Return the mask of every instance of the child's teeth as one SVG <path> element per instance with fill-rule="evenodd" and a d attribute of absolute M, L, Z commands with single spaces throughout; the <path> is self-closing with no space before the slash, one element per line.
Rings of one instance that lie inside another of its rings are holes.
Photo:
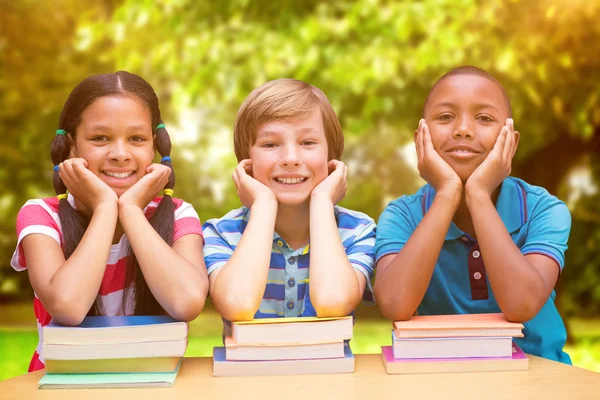
<path fill-rule="evenodd" d="M 105 172 L 105 174 L 109 176 L 118 178 L 119 179 L 123 179 L 128 177 L 133 173 L 131 172 L 123 173 L 119 173 Z"/>
<path fill-rule="evenodd" d="M 305 180 L 305 178 L 277 178 L 277 180 L 279 183 L 290 184 L 294 184 L 299 183 Z"/>

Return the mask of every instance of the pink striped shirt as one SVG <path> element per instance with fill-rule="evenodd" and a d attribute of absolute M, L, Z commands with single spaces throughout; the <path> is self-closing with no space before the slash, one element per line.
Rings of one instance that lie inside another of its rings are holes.
<path fill-rule="evenodd" d="M 20 211 L 17 218 L 17 246 L 11 260 L 11 266 L 17 271 L 24 271 L 27 267 L 22 245 L 23 238 L 30 234 L 42 234 L 53 238 L 62 248 L 62 231 L 58 211 L 58 201 L 55 197 L 44 199 L 35 199 L 27 201 Z M 133 301 L 126 302 L 127 310 L 123 311 L 123 300 L 126 284 L 126 268 L 129 258 L 128 254 L 129 244 L 126 235 L 122 235 L 119 243 L 111 245 L 108 261 L 98 295 L 99 306 L 107 316 L 133 314 Z M 192 205 L 179 199 L 173 198 L 175 204 L 174 223 L 174 242 L 185 235 L 192 234 L 202 235 L 201 223 L 197 214 Z M 37 321 L 39 341 L 28 370 L 30 372 L 44 368 L 44 360 L 42 352 L 43 334 L 42 328 L 49 323 L 52 317 L 35 294 L 34 301 L 34 311 Z M 156 197 L 144 210 L 146 217 L 150 218 L 156 209 L 162 197 Z M 74 206 L 73 198 L 69 195 L 68 201 Z M 126 292 L 133 296 L 133 290 Z"/>

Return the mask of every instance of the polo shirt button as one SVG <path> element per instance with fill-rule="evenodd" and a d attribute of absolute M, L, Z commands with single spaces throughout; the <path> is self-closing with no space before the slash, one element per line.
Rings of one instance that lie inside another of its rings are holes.
<path fill-rule="evenodd" d="M 290 257 L 289 260 L 289 264 L 293 265 L 293 263 L 294 265 L 296 261 L 295 257 Z"/>
<path fill-rule="evenodd" d="M 475 272 L 473 275 L 474 279 L 478 280 L 481 279 L 482 275 L 480 272 Z"/>
<path fill-rule="evenodd" d="M 290 300 L 286 305 L 286 307 L 290 310 L 292 310 L 294 307 L 294 302 Z"/>
<path fill-rule="evenodd" d="M 478 250 L 474 250 L 472 254 L 473 258 L 477 258 L 476 259 L 480 257 L 481 254 L 480 253 Z"/>
<path fill-rule="evenodd" d="M 294 287 L 296 282 L 295 283 L 295 279 L 293 277 L 289 279 L 288 282 L 287 281 L 289 287 Z"/>
<path fill-rule="evenodd" d="M 282 247 L 284 245 L 283 241 L 279 240 L 276 242 L 279 247 Z"/>

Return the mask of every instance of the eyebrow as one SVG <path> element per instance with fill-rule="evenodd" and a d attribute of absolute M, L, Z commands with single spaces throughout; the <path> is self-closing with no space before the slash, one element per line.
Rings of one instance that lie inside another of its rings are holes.
<path fill-rule="evenodd" d="M 133 125 L 126 128 L 129 131 L 135 131 L 146 130 L 150 128 L 149 125 L 143 124 L 136 124 L 138 125 Z M 90 127 L 90 130 L 95 130 L 107 132 L 110 132 L 112 129 L 108 126 L 100 124 L 95 124 Z"/>
<path fill-rule="evenodd" d="M 493 104 L 487 103 L 476 103 L 473 107 L 473 108 L 478 110 L 486 108 L 491 108 L 499 112 L 499 110 Z M 436 104 L 431 108 L 440 107 L 446 107 L 455 108 L 458 106 L 454 103 L 450 102 L 441 102 Z"/>
<path fill-rule="evenodd" d="M 257 136 L 257 138 L 265 136 L 272 136 L 279 135 L 282 133 L 278 131 L 274 131 L 268 130 L 266 131 L 260 132 Z M 301 128 L 296 131 L 296 133 L 303 134 L 316 132 L 316 130 L 312 128 Z"/>

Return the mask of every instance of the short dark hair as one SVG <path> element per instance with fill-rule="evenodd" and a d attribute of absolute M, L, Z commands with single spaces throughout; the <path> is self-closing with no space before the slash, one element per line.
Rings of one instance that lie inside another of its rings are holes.
<path fill-rule="evenodd" d="M 446 73 L 438 79 L 429 91 L 425 101 L 423 105 L 423 110 L 422 112 L 424 116 L 426 106 L 432 93 L 437 86 L 445 79 L 453 76 L 462 75 L 473 75 L 482 77 L 487 79 L 491 81 L 498 86 L 501 90 L 507 105 L 509 117 L 512 117 L 512 106 L 507 92 L 504 87 L 495 77 L 485 70 L 478 67 L 472 66 L 461 66 L 454 68 Z"/>

